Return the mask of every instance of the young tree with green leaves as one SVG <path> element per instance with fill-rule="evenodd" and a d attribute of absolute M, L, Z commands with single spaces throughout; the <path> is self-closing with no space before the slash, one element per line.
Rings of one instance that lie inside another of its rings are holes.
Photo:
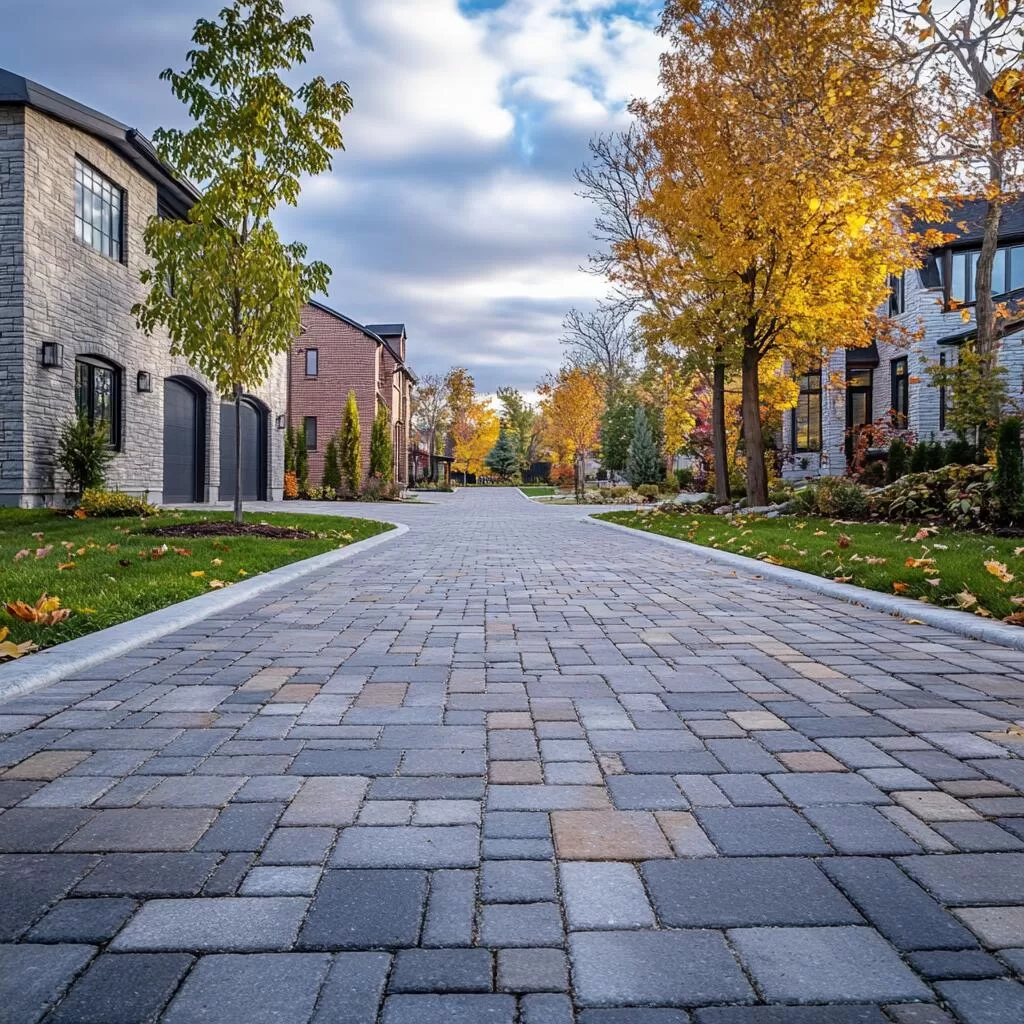
<path fill-rule="evenodd" d="M 635 411 L 633 433 L 629 448 L 626 471 L 630 485 L 635 488 L 642 485 L 657 483 L 660 475 L 660 462 L 658 450 L 655 444 L 647 415 L 642 406 L 638 406 Z"/>
<path fill-rule="evenodd" d="M 361 438 L 358 408 L 355 392 L 350 390 L 343 414 L 341 427 L 338 436 L 340 466 L 343 482 L 349 493 L 355 496 L 359 494 L 361 479 Z"/>
<path fill-rule="evenodd" d="M 284 469 L 286 473 L 296 471 L 296 445 L 295 432 L 293 427 L 290 424 L 286 429 L 284 443 Z"/>
<path fill-rule="evenodd" d="M 390 421 L 387 408 L 381 405 L 378 409 L 372 428 L 369 455 L 370 459 L 369 472 L 370 476 L 385 480 L 391 480 L 393 465 L 393 457 L 390 433 Z"/>
<path fill-rule="evenodd" d="M 621 394 L 606 408 L 602 417 L 600 429 L 602 464 L 612 474 L 625 472 L 631 443 L 634 431 L 637 402 L 632 394 Z"/>
<path fill-rule="evenodd" d="M 501 417 L 515 437 L 510 439 L 515 441 L 521 471 L 527 469 L 536 459 L 541 441 L 540 418 L 518 389 L 511 387 L 498 387 L 497 398 L 502 408 Z"/>
<path fill-rule="evenodd" d="M 307 495 L 309 488 L 308 472 L 309 474 L 307 444 L 304 430 L 296 429 L 295 469 L 298 488 L 300 496 Z"/>
<path fill-rule="evenodd" d="M 270 217 L 280 204 L 297 205 L 303 178 L 331 170 L 333 152 L 343 147 L 339 121 L 352 107 L 346 83 L 329 83 L 320 75 L 297 87 L 290 85 L 291 72 L 313 51 L 311 15 L 285 19 L 283 0 L 234 0 L 213 20 L 196 21 L 185 71 L 165 70 L 161 75 L 195 122 L 189 129 L 159 129 L 153 136 L 160 157 L 182 175 L 201 183 L 204 190 L 184 221 L 151 217 L 143 238 L 153 265 L 141 274 L 149 295 L 132 309 L 141 328 L 148 333 L 165 326 L 170 336 L 172 354 L 182 357 L 213 381 L 220 395 L 233 397 L 235 408 L 235 522 L 243 521 L 240 404 L 243 393 L 266 381 L 276 355 L 287 351 L 300 329 L 300 308 L 312 293 L 326 291 L 331 269 L 320 261 L 306 263 L 306 245 L 282 242 Z"/>
<path fill-rule="evenodd" d="M 339 463 L 338 446 L 336 439 L 332 436 L 328 441 L 326 446 L 322 485 L 325 489 L 329 487 L 336 493 L 340 490 L 342 481 Z"/>

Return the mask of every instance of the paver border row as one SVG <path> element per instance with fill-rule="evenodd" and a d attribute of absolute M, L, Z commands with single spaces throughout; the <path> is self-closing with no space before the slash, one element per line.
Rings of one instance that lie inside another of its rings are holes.
<path fill-rule="evenodd" d="M 4 700 L 58 681 L 229 609 L 279 586 L 287 584 L 361 554 L 381 544 L 397 539 L 410 531 L 407 524 L 375 519 L 394 528 L 347 546 L 284 565 L 217 591 L 208 592 L 87 635 L 70 640 L 0 667 L 0 701 Z"/>
<path fill-rule="evenodd" d="M 798 570 L 765 562 L 745 556 L 699 545 L 686 541 L 595 518 L 599 511 L 587 517 L 587 521 L 599 526 L 624 532 L 634 537 L 642 537 L 778 582 L 905 619 L 915 619 L 927 625 L 968 638 L 975 639 L 1024 652 L 1024 628 L 985 620 L 958 610 L 940 608 L 926 603 L 890 595 L 849 584 L 842 584 Z"/>

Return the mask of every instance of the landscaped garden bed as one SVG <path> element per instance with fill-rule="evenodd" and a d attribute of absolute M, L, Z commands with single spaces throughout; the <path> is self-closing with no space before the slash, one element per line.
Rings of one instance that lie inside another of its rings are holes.
<path fill-rule="evenodd" d="M 699 514 L 663 507 L 649 509 L 603 513 L 599 519 L 806 572 L 837 581 L 982 615 L 1024 624 L 1024 540 L 974 532 L 958 531 L 945 526 L 898 523 L 855 522 L 818 516 L 793 515 L 770 518 L 754 515 L 726 515 Z"/>
<path fill-rule="evenodd" d="M 149 517 L 79 518 L 65 511 L 0 509 L 0 631 L 8 629 L 7 643 L 35 643 L 40 649 L 104 628 L 212 590 L 216 590 L 286 564 L 349 545 L 392 528 L 390 524 L 350 517 L 249 513 L 241 536 L 229 513 L 197 512 L 163 512 Z M 28 623 L 4 608 L 8 604 L 25 616 L 44 594 L 59 599 L 59 607 L 41 606 L 35 615 L 54 624 Z"/>

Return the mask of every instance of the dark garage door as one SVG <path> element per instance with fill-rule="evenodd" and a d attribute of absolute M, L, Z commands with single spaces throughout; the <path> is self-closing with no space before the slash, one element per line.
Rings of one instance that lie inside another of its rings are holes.
<path fill-rule="evenodd" d="M 242 500 L 263 500 L 265 496 L 265 440 L 264 417 L 261 411 L 250 401 L 243 399 L 240 406 L 242 442 Z M 235 487 L 235 406 L 226 402 L 221 404 L 220 427 L 220 496 L 221 500 L 233 500 Z"/>
<path fill-rule="evenodd" d="M 163 502 L 193 502 L 201 499 L 201 462 L 205 444 L 201 396 L 196 390 L 177 380 L 169 379 L 164 382 L 163 487 Z"/>

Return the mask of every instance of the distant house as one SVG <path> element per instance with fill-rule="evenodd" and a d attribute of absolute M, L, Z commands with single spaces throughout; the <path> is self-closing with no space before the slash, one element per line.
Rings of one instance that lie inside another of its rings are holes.
<path fill-rule="evenodd" d="M 927 370 L 928 365 L 955 366 L 961 346 L 972 343 L 977 330 L 973 319 L 975 271 L 981 244 L 985 202 L 950 203 L 947 222 L 916 227 L 933 227 L 956 239 L 926 253 L 921 266 L 893 279 L 887 314 L 910 331 L 923 330 L 923 337 L 904 348 L 880 340 L 869 347 L 836 351 L 821 367 L 799 377 L 799 404 L 783 419 L 784 475 L 790 478 L 846 473 L 856 434 L 866 425 L 878 422 L 913 433 L 918 439 L 950 440 L 953 436 L 946 417 L 956 399 L 950 389 L 932 386 Z M 1024 201 L 1023 197 L 1003 209 L 994 275 L 995 300 L 1013 305 L 1024 300 Z M 1007 369 L 1007 384 L 1011 395 L 1020 398 L 1024 392 L 1024 322 L 1014 323 L 1001 342 L 998 362 Z M 971 321 L 965 324 L 960 308 L 970 311 Z"/>
<path fill-rule="evenodd" d="M 80 414 L 103 426 L 115 455 L 107 472 L 107 486 L 166 502 L 214 501 L 234 496 L 234 409 L 217 394 L 212 383 L 180 359 L 171 357 L 166 333 L 147 336 L 137 328 L 130 309 L 146 293 L 138 277 L 147 264 L 142 235 L 149 217 L 184 218 L 199 194 L 159 160 L 150 142 L 136 130 L 13 73 L 0 69 L 0 505 L 33 506 L 64 503 L 67 483 L 55 460 L 60 424 Z M 243 399 L 243 488 L 246 499 L 280 498 L 283 484 L 283 431 L 274 428 L 285 412 L 287 359 L 277 359 L 267 384 Z"/>
<path fill-rule="evenodd" d="M 291 349 L 289 369 L 289 422 L 306 436 L 310 483 L 318 486 L 323 477 L 325 446 L 340 427 L 343 411 L 350 391 L 355 391 L 360 423 L 361 463 L 364 482 L 368 473 L 372 424 L 379 408 L 387 409 L 393 452 L 392 480 L 401 488 L 408 484 L 406 452 L 412 387 L 417 378 L 406 364 L 406 333 L 404 324 L 363 325 L 319 302 L 310 301 L 301 311 L 302 332 Z"/>

